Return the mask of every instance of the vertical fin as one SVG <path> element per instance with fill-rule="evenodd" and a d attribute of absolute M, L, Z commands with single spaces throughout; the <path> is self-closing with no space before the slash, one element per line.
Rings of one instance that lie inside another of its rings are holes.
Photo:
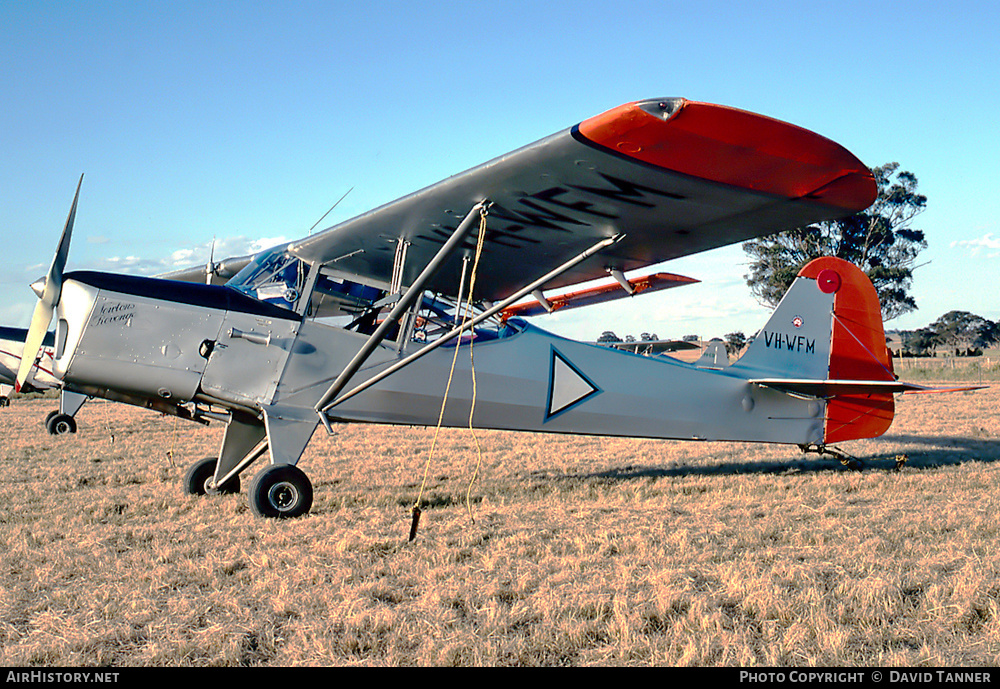
<path fill-rule="evenodd" d="M 765 377 L 825 380 L 828 376 L 833 323 L 834 295 L 817 289 L 816 281 L 800 274 L 793 282 L 769 320 L 756 335 L 744 354 L 733 366 L 737 369 L 744 369 L 752 377 Z"/>
<path fill-rule="evenodd" d="M 709 342 L 705 349 L 694 365 L 700 368 L 713 368 L 718 369 L 725 368 L 729 363 L 728 354 L 724 343 L 720 340 L 714 340 Z"/>

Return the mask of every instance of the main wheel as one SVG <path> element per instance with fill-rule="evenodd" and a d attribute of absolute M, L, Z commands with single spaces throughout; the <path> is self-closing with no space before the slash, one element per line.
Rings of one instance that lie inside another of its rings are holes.
<path fill-rule="evenodd" d="M 46 419 L 46 428 L 51 435 L 61 435 L 71 433 L 75 433 L 77 429 L 76 423 L 73 417 L 65 414 L 57 413 Z"/>
<path fill-rule="evenodd" d="M 312 504 L 313 494 L 311 483 L 306 475 L 294 465 L 283 464 L 267 466 L 254 477 L 249 490 L 249 499 L 252 512 L 258 517 L 273 518 L 290 518 L 300 516 L 308 512 Z"/>
<path fill-rule="evenodd" d="M 213 495 L 239 493 L 240 489 L 240 483 L 238 475 L 231 478 L 219 488 L 214 485 L 214 477 L 218 459 L 214 457 L 207 457 L 198 461 L 189 468 L 184 477 L 182 483 L 184 493 L 191 495 Z"/>

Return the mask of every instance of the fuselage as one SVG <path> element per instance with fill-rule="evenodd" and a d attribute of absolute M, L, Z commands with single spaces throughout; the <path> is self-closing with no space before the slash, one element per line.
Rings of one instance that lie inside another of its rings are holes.
<path fill-rule="evenodd" d="M 98 273 L 67 273 L 58 310 L 54 373 L 77 389 L 107 397 L 107 391 L 173 405 L 202 402 L 251 413 L 282 410 L 294 418 L 316 418 L 315 405 L 330 384 L 367 341 L 366 334 L 316 321 L 225 287 Z M 824 402 L 752 386 L 738 367 L 704 369 L 663 356 L 647 357 L 561 338 L 523 322 L 512 322 L 486 337 L 475 337 L 472 358 L 464 345 L 457 358 L 443 424 L 467 427 L 473 402 L 476 427 L 549 432 L 687 439 L 814 443 L 823 439 Z M 455 354 L 454 343 L 445 345 L 329 411 L 331 420 L 435 425 Z M 347 387 L 363 382 L 423 344 L 411 340 L 383 343 Z"/>

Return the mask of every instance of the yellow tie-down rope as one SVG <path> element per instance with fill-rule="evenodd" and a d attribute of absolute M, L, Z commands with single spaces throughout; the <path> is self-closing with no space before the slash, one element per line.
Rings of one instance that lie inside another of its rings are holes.
<path fill-rule="evenodd" d="M 443 423 L 443 419 L 461 343 L 461 334 L 456 344 L 452 362 L 430 450 L 425 464 L 422 482 L 412 510 L 412 519 L 409 540 L 414 541 L 421 513 L 420 506 L 439 433 Z M 467 490 L 466 503 L 470 518 L 474 523 L 474 518 L 471 508 L 470 495 L 482 462 L 482 450 L 473 426 L 473 418 L 477 393 L 473 343 L 475 338 L 474 331 L 470 336 L 469 346 L 472 383 L 472 397 L 469 418 L 469 428 L 476 446 L 478 458 L 477 464 Z M 487 209 L 484 205 L 480 211 L 480 224 L 475 255 L 471 273 L 466 307 L 463 311 L 461 324 L 463 328 L 469 320 L 473 302 L 473 296 L 479 262 L 483 249 L 486 227 Z M 456 307 L 462 309 L 461 295 Z M 463 285 L 459 285 L 460 296 Z M 464 271 L 462 278 L 464 282 Z"/>

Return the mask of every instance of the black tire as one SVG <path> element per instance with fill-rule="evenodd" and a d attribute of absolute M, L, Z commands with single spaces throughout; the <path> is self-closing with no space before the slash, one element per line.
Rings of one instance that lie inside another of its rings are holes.
<path fill-rule="evenodd" d="M 77 428 L 76 423 L 73 417 L 65 414 L 56 413 L 48 418 L 45 425 L 48 432 L 52 435 L 62 435 L 76 432 Z"/>
<path fill-rule="evenodd" d="M 206 457 L 193 464 L 186 473 L 182 481 L 183 493 L 191 495 L 213 495 L 238 493 L 240 489 L 240 481 L 238 475 L 231 478 L 221 487 L 212 486 L 217 464 L 217 457 Z"/>
<path fill-rule="evenodd" d="M 249 499 L 251 510 L 255 516 L 266 518 L 293 518 L 306 514 L 312 506 L 313 494 L 311 483 L 306 475 L 294 465 L 269 465 L 254 477 L 249 490 Z"/>

